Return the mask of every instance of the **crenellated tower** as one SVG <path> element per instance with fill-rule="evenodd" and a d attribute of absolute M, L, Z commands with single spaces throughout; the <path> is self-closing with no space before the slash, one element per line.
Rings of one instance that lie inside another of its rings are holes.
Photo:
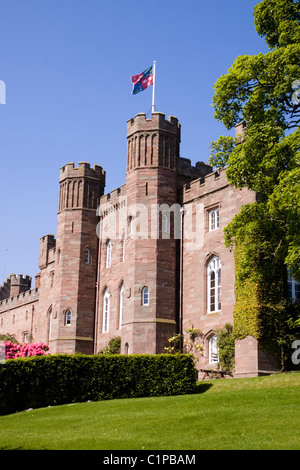
<path fill-rule="evenodd" d="M 139 114 L 127 122 L 127 174 L 126 185 L 128 228 L 126 243 L 126 256 L 129 261 L 126 282 L 128 287 L 122 332 L 122 344 L 130 353 L 140 353 L 147 351 L 154 353 L 162 352 L 164 347 L 168 344 L 168 340 L 177 330 L 176 280 L 177 258 L 176 254 L 178 241 L 175 234 L 175 225 L 180 226 L 180 211 L 177 202 L 177 161 L 180 149 L 180 125 L 177 118 L 171 116 L 167 121 L 164 114 L 156 112 L 147 120 L 145 114 Z"/>
<path fill-rule="evenodd" d="M 97 220 L 96 211 L 100 196 L 103 195 L 105 184 L 105 173 L 101 166 L 95 165 L 91 168 L 89 163 L 80 162 L 77 168 L 71 162 L 61 168 L 59 181 L 60 187 L 55 256 L 55 277 L 53 281 L 55 288 L 55 297 L 49 313 L 51 325 L 49 327 L 49 344 L 52 352 L 74 352 L 93 353 L 94 320 L 98 248 L 98 240 L 96 232 Z"/>

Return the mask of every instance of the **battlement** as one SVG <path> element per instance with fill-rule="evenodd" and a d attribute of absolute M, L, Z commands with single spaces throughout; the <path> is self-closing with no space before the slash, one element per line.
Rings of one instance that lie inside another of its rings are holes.
<path fill-rule="evenodd" d="M 38 288 L 34 288 L 18 294 L 12 295 L 7 298 L 3 299 L 0 300 L 0 313 L 2 313 L 8 310 L 11 310 L 18 307 L 35 302 L 39 299 L 39 292 Z"/>
<path fill-rule="evenodd" d="M 11 273 L 10 275 L 0 288 L 0 301 L 27 291 L 31 289 L 31 282 L 32 278 L 28 275 L 24 276 L 21 274 L 16 275 Z"/>
<path fill-rule="evenodd" d="M 56 240 L 53 234 L 48 234 L 40 238 L 39 260 L 39 268 L 41 269 L 46 268 L 49 263 L 54 262 L 55 251 L 56 247 Z"/>
<path fill-rule="evenodd" d="M 210 193 L 221 189 L 229 185 L 226 176 L 226 169 L 218 169 L 205 176 L 199 178 L 183 186 L 183 203 L 187 203 L 192 201 L 197 198 L 202 197 Z"/>
<path fill-rule="evenodd" d="M 115 189 L 109 193 L 107 193 L 100 197 L 100 205 L 103 205 L 109 203 L 111 204 L 118 201 L 118 199 L 123 198 L 126 196 L 126 183 L 122 185 L 122 186 Z"/>
<path fill-rule="evenodd" d="M 191 160 L 186 158 L 181 157 L 177 157 L 177 161 L 176 166 L 178 177 L 178 185 L 181 186 L 188 184 L 192 181 L 203 177 L 211 173 L 212 173 L 212 167 L 204 162 L 196 162 L 196 164 L 194 167 L 191 163 Z"/>
<path fill-rule="evenodd" d="M 95 163 L 91 169 L 90 163 L 86 162 L 79 162 L 78 167 L 75 167 L 74 162 L 70 162 L 65 165 L 60 169 L 60 173 L 59 182 L 63 182 L 66 178 L 79 178 L 86 177 L 94 179 L 100 180 L 104 186 L 105 184 L 105 178 L 106 174 L 102 167 L 96 164 Z"/>
<path fill-rule="evenodd" d="M 128 143 L 127 150 L 127 172 L 134 170 L 139 167 L 163 167 L 174 170 L 176 166 L 176 159 L 180 154 L 180 132 L 181 128 L 176 117 L 170 116 L 166 121 L 165 114 L 157 112 L 152 114 L 151 118 L 147 119 L 145 113 L 138 114 L 133 118 L 127 121 L 127 139 Z"/>
<path fill-rule="evenodd" d="M 127 137 L 133 136 L 132 135 L 137 132 L 158 131 L 163 131 L 174 134 L 180 139 L 180 133 L 181 127 L 179 123 L 177 118 L 173 116 L 169 116 L 168 120 L 165 119 L 165 114 L 158 112 L 152 113 L 151 118 L 146 119 L 146 113 L 141 113 L 137 114 L 134 118 L 129 119 L 127 122 Z"/>
<path fill-rule="evenodd" d="M 239 142 L 242 142 L 244 137 L 244 133 L 246 129 L 246 122 L 244 121 L 242 121 L 236 125 L 235 128 L 235 138 L 239 140 Z"/>

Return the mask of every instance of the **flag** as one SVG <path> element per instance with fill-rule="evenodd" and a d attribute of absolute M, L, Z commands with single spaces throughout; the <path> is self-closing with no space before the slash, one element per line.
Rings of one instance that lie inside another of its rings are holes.
<path fill-rule="evenodd" d="M 141 73 L 133 76 L 132 75 L 131 80 L 133 84 L 132 94 L 136 94 L 144 90 L 153 84 L 153 77 L 152 66 L 148 68 L 148 69 Z"/>

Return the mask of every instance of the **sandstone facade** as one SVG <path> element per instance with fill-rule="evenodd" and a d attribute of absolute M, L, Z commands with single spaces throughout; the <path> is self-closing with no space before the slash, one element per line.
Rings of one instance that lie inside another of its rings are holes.
<path fill-rule="evenodd" d="M 11 275 L 0 289 L 0 334 L 11 334 L 19 341 L 42 341 L 48 344 L 51 353 L 96 353 L 105 347 L 112 337 L 121 336 L 121 353 L 159 353 L 164 351 L 170 337 L 189 328 L 199 328 L 203 333 L 203 354 L 199 359 L 199 369 L 214 369 L 217 363 L 217 351 L 215 345 L 215 331 L 228 323 L 233 323 L 234 290 L 234 255 L 224 246 L 223 229 L 244 204 L 255 201 L 255 193 L 237 190 L 228 184 L 224 171 L 213 171 L 210 166 L 202 162 L 192 166 L 190 161 L 180 156 L 181 127 L 176 117 L 166 119 L 163 113 L 153 113 L 149 120 L 142 113 L 127 122 L 127 171 L 125 185 L 105 195 L 105 173 L 101 166 L 80 162 L 77 168 L 73 163 L 66 164 L 60 171 L 60 190 L 56 237 L 48 234 L 40 239 L 39 265 L 40 271 L 36 276 L 35 285 L 31 290 L 31 278 Z M 256 341 L 249 338 L 236 346 L 236 375 L 256 375 L 274 369 L 274 365 L 262 354 Z M 243 128 L 242 124 L 236 130 L 238 136 Z"/>

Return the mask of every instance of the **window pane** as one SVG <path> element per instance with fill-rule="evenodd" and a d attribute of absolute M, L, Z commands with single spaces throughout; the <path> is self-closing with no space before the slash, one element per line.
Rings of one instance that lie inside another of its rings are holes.
<path fill-rule="evenodd" d="M 215 311 L 215 274 L 216 273 L 212 272 L 210 274 L 210 309 L 208 310 L 212 311 L 210 312 Z"/>
<path fill-rule="evenodd" d="M 71 323 L 71 312 L 68 310 L 65 315 L 65 325 L 70 325 Z"/>
<path fill-rule="evenodd" d="M 142 304 L 144 305 L 148 305 L 149 303 L 149 292 L 147 287 L 146 286 L 143 290 L 142 295 Z"/>
<path fill-rule="evenodd" d="M 217 274 L 218 276 L 218 281 L 217 292 L 217 296 L 218 310 L 222 309 L 221 308 L 221 270 L 219 269 Z"/>
<path fill-rule="evenodd" d="M 120 304 L 119 321 L 119 327 L 120 329 L 122 325 L 123 315 L 123 303 L 124 293 L 124 289 L 123 284 L 120 291 Z"/>
<path fill-rule="evenodd" d="M 110 267 L 111 265 L 111 243 L 110 240 L 107 244 L 106 265 L 106 267 Z"/>
<path fill-rule="evenodd" d="M 207 269 L 207 308 L 208 312 L 212 312 L 217 311 L 221 309 L 221 265 L 219 257 L 213 257 L 209 263 Z"/>
<path fill-rule="evenodd" d="M 217 363 L 218 361 L 218 353 L 217 340 L 217 336 L 215 335 L 211 337 L 209 341 L 209 363 Z"/>
<path fill-rule="evenodd" d="M 104 296 L 103 307 L 103 326 L 102 330 L 103 332 L 107 332 L 108 331 L 109 323 L 109 293 L 110 292 L 106 291 Z"/>

